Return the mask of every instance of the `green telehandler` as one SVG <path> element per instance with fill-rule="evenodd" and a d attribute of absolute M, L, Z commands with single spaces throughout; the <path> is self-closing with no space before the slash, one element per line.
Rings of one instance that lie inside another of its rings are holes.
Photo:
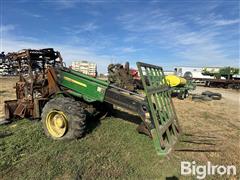
<path fill-rule="evenodd" d="M 161 67 L 144 63 L 138 62 L 137 65 L 144 89 L 144 95 L 142 94 L 118 87 L 107 81 L 100 80 L 70 69 L 64 66 L 60 53 L 51 48 L 37 50 L 31 49 L 25 49 L 15 53 L 8 53 L 5 58 L 9 61 L 13 61 L 18 64 L 20 70 L 19 75 L 19 80 L 16 84 L 16 100 L 5 101 L 5 121 L 8 122 L 22 118 L 37 119 L 41 119 L 44 131 L 46 135 L 56 140 L 81 138 L 84 134 L 87 121 L 92 118 L 86 118 L 97 112 L 106 113 L 112 111 L 113 105 L 117 106 L 137 114 L 141 119 L 142 123 L 137 130 L 151 136 L 158 154 L 165 155 L 169 153 L 179 138 L 180 134 L 180 129 L 173 103 L 171 97 L 170 90 Z"/>

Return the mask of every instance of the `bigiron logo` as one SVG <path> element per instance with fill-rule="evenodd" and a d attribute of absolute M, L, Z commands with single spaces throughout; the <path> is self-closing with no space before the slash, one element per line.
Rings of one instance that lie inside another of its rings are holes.
<path fill-rule="evenodd" d="M 185 176 L 188 175 L 196 176 L 197 179 L 203 179 L 207 176 L 219 175 L 222 176 L 235 176 L 236 174 L 236 166 L 232 165 L 212 165 L 211 162 L 208 161 L 206 165 L 197 165 L 195 161 L 190 162 L 188 161 L 182 161 L 181 164 L 181 175 Z"/>

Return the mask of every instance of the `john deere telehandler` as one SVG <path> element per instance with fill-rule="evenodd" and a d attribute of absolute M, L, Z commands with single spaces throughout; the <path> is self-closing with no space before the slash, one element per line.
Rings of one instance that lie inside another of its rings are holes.
<path fill-rule="evenodd" d="M 102 112 L 107 110 L 111 111 L 113 105 L 118 106 L 134 113 L 138 114 L 142 121 L 141 128 L 138 129 L 151 137 L 159 155 L 165 155 L 170 152 L 173 146 L 177 141 L 180 134 L 180 130 L 177 118 L 170 95 L 170 91 L 161 67 L 144 63 L 138 62 L 137 65 L 144 89 L 144 95 L 118 87 L 107 81 L 100 80 L 83 74 L 65 67 L 59 52 L 55 51 L 51 48 L 37 50 L 27 49 L 14 53 L 7 54 L 5 58 L 18 63 L 19 71 L 19 80 L 16 84 L 16 100 L 5 101 L 5 119 L 10 122 L 14 120 L 23 118 L 36 119 L 41 119 L 44 131 L 46 135 L 56 140 L 80 138 L 83 136 L 86 129 L 86 120 L 92 120 L 88 116 L 99 111 Z"/>

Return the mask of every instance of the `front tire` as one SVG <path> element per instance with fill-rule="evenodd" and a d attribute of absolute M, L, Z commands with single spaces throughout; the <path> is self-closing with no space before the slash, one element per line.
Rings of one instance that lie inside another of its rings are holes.
<path fill-rule="evenodd" d="M 57 140 L 70 139 L 75 139 L 80 138 L 84 135 L 86 124 L 86 113 L 84 109 L 82 108 L 80 103 L 71 98 L 63 97 L 59 97 L 51 100 L 44 106 L 41 117 L 42 117 L 43 128 L 45 133 L 47 136 Z"/>

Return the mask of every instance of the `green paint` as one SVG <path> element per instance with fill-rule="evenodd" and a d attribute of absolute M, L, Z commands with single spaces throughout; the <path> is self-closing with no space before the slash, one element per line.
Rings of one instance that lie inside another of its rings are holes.
<path fill-rule="evenodd" d="M 138 62 L 137 64 L 139 73 L 142 80 L 147 99 L 149 108 L 150 109 L 151 117 L 153 121 L 151 133 L 153 138 L 153 142 L 158 155 L 165 155 L 171 151 L 172 147 L 176 142 L 179 135 L 179 129 L 177 121 L 177 117 L 174 108 L 170 94 L 171 89 L 168 86 L 165 76 L 161 67 L 151 65 Z"/>
<path fill-rule="evenodd" d="M 66 87 L 69 91 L 70 89 L 69 93 L 75 96 L 80 97 L 81 97 L 88 102 L 92 102 L 97 101 L 103 102 L 104 100 L 105 92 L 108 87 L 109 83 L 105 81 L 94 78 L 72 70 L 71 71 L 67 71 L 61 70 L 59 74 L 60 74 L 59 83 L 60 85 Z"/>

